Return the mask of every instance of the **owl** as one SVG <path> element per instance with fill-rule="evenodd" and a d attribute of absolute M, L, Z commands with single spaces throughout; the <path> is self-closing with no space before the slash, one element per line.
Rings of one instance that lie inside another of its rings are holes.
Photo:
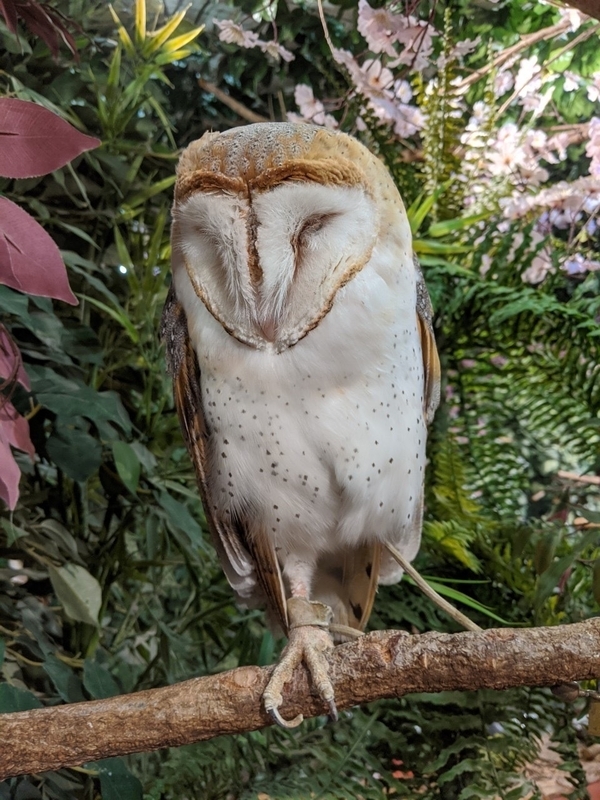
<path fill-rule="evenodd" d="M 282 690 L 300 661 L 306 664 L 314 686 L 335 719 L 337 710 L 326 657 L 333 643 L 361 633 L 369 617 L 378 585 L 397 582 L 403 573 L 385 547 L 392 545 L 411 561 L 420 545 L 427 426 L 438 404 L 440 367 L 434 338 L 430 300 L 412 250 L 411 231 L 401 198 L 385 166 L 353 137 L 307 124 L 261 123 L 205 135 L 185 149 L 178 165 L 172 224 L 172 284 L 163 315 L 162 334 L 181 425 L 196 471 L 206 515 L 223 569 L 239 601 L 247 607 L 265 606 L 289 639 L 263 696 L 264 707 L 280 725 L 295 726 L 302 717 L 287 722 L 281 713 Z"/>

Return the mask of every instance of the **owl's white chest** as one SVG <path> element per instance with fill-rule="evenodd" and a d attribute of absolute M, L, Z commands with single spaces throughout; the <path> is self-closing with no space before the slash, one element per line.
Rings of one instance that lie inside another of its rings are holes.
<path fill-rule="evenodd" d="M 285 552 L 308 558 L 344 545 L 375 540 L 403 543 L 410 558 L 419 547 L 419 519 L 425 461 L 426 428 L 423 413 L 423 369 L 415 307 L 415 279 L 410 269 L 399 270 L 381 253 L 379 268 L 371 262 L 336 295 L 333 308 L 310 333 L 295 346 L 280 353 L 247 347 L 228 335 L 193 292 L 184 272 L 175 275 L 176 289 L 187 314 L 189 332 L 200 363 L 203 408 L 211 435 L 209 478 L 213 500 L 224 515 L 243 512 Z"/>

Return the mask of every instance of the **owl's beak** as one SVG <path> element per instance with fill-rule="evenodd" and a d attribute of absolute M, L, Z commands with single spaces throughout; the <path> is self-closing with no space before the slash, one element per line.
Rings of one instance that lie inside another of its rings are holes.
<path fill-rule="evenodd" d="M 273 317 L 269 317 L 261 320 L 259 324 L 261 330 L 264 336 L 267 341 L 273 342 L 277 339 L 278 325 Z"/>

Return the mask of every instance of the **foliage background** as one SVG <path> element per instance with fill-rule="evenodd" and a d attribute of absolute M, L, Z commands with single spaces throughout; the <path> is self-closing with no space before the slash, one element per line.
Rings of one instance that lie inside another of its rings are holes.
<path fill-rule="evenodd" d="M 215 94 L 199 89 L 198 78 L 209 81 L 261 117 L 279 119 L 294 108 L 296 84 L 308 84 L 341 126 L 358 135 L 387 162 L 410 208 L 434 305 L 445 379 L 443 404 L 432 427 L 425 538 L 417 565 L 424 574 L 472 599 L 470 612 L 479 624 L 558 624 L 599 613 L 598 486 L 558 477 L 558 471 L 598 474 L 600 271 L 570 273 L 559 266 L 577 248 L 592 258 L 599 238 L 586 217 L 565 230 L 548 228 L 553 266 L 540 284 L 521 279 L 544 247 L 532 214 L 506 220 L 501 201 L 515 188 L 499 181 L 489 183 L 478 222 L 454 184 L 462 136 L 475 101 L 496 108 L 488 130 L 509 119 L 526 131 L 533 123 L 516 104 L 501 110 L 485 78 L 472 84 L 461 108 L 451 80 L 482 68 L 494 54 L 559 20 L 557 8 L 542 3 L 497 2 L 413 3 L 409 9 L 444 32 L 435 42 L 433 60 L 459 40 L 481 38 L 471 55 L 408 77 L 428 122 L 421 135 L 399 139 L 369 111 L 344 70 L 333 59 L 312 2 L 196 3 L 183 19 L 183 5 L 167 4 L 168 15 L 180 11 L 180 26 L 161 41 L 143 34 L 167 21 L 159 4 L 115 4 L 127 36 L 105 3 L 68 0 L 51 4 L 72 21 L 79 61 L 65 48 L 54 59 L 46 44 L 21 29 L 17 39 L 0 20 L 0 94 L 39 102 L 103 141 L 103 146 L 44 179 L 0 180 L 0 192 L 31 211 L 60 245 L 79 304 L 76 309 L 0 287 L 1 316 L 21 348 L 33 392 L 16 389 L 12 401 L 28 417 L 37 460 L 17 455 L 23 474 L 19 506 L 0 518 L 0 712 L 133 691 L 247 664 L 270 664 L 281 645 L 265 631 L 262 613 L 237 610 L 206 536 L 201 508 L 174 412 L 156 329 L 169 281 L 169 210 L 177 150 L 208 129 L 224 129 L 243 121 Z M 413 696 L 344 713 L 338 726 L 313 720 L 294 731 L 271 730 L 0 783 L 0 798 L 149 798 L 382 797 L 465 798 L 541 796 L 520 774 L 544 730 L 550 732 L 573 782 L 572 798 L 587 797 L 576 749 L 585 704 L 565 707 L 544 690 Z M 381 589 L 371 625 L 421 631 L 455 628 L 408 583 Z M 600 69 L 596 32 L 559 54 L 578 34 L 569 32 L 561 39 L 542 39 L 523 52 L 570 71 L 589 83 Z M 588 124 L 595 108 L 584 92 L 567 93 L 560 77 L 550 103 L 534 122 L 541 129 Z M 277 61 L 259 49 L 221 42 L 213 18 L 234 20 L 293 49 L 294 61 Z M 363 58 L 368 48 L 358 32 L 355 0 L 340 0 L 326 7 L 333 44 Z M 548 166 L 550 184 L 588 174 L 584 138 L 569 144 L 567 158 Z M 441 91 L 427 94 L 426 85 L 436 78 Z"/>

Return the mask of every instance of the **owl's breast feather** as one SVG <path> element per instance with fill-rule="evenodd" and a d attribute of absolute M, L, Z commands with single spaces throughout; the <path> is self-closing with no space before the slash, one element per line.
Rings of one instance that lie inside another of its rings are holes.
<path fill-rule="evenodd" d="M 425 459 L 426 430 L 423 415 L 423 370 L 410 273 L 396 272 L 396 281 L 385 281 L 371 264 L 339 292 L 331 311 L 312 332 L 294 347 L 281 353 L 253 350 L 230 337 L 194 295 L 177 290 L 186 310 L 189 332 L 199 360 L 204 409 L 211 436 L 210 482 L 215 503 L 223 511 L 251 511 L 252 519 L 280 546 L 291 552 L 312 554 L 337 548 L 341 544 L 372 540 L 413 540 L 415 552 L 420 534 L 416 522 L 420 509 Z"/>

